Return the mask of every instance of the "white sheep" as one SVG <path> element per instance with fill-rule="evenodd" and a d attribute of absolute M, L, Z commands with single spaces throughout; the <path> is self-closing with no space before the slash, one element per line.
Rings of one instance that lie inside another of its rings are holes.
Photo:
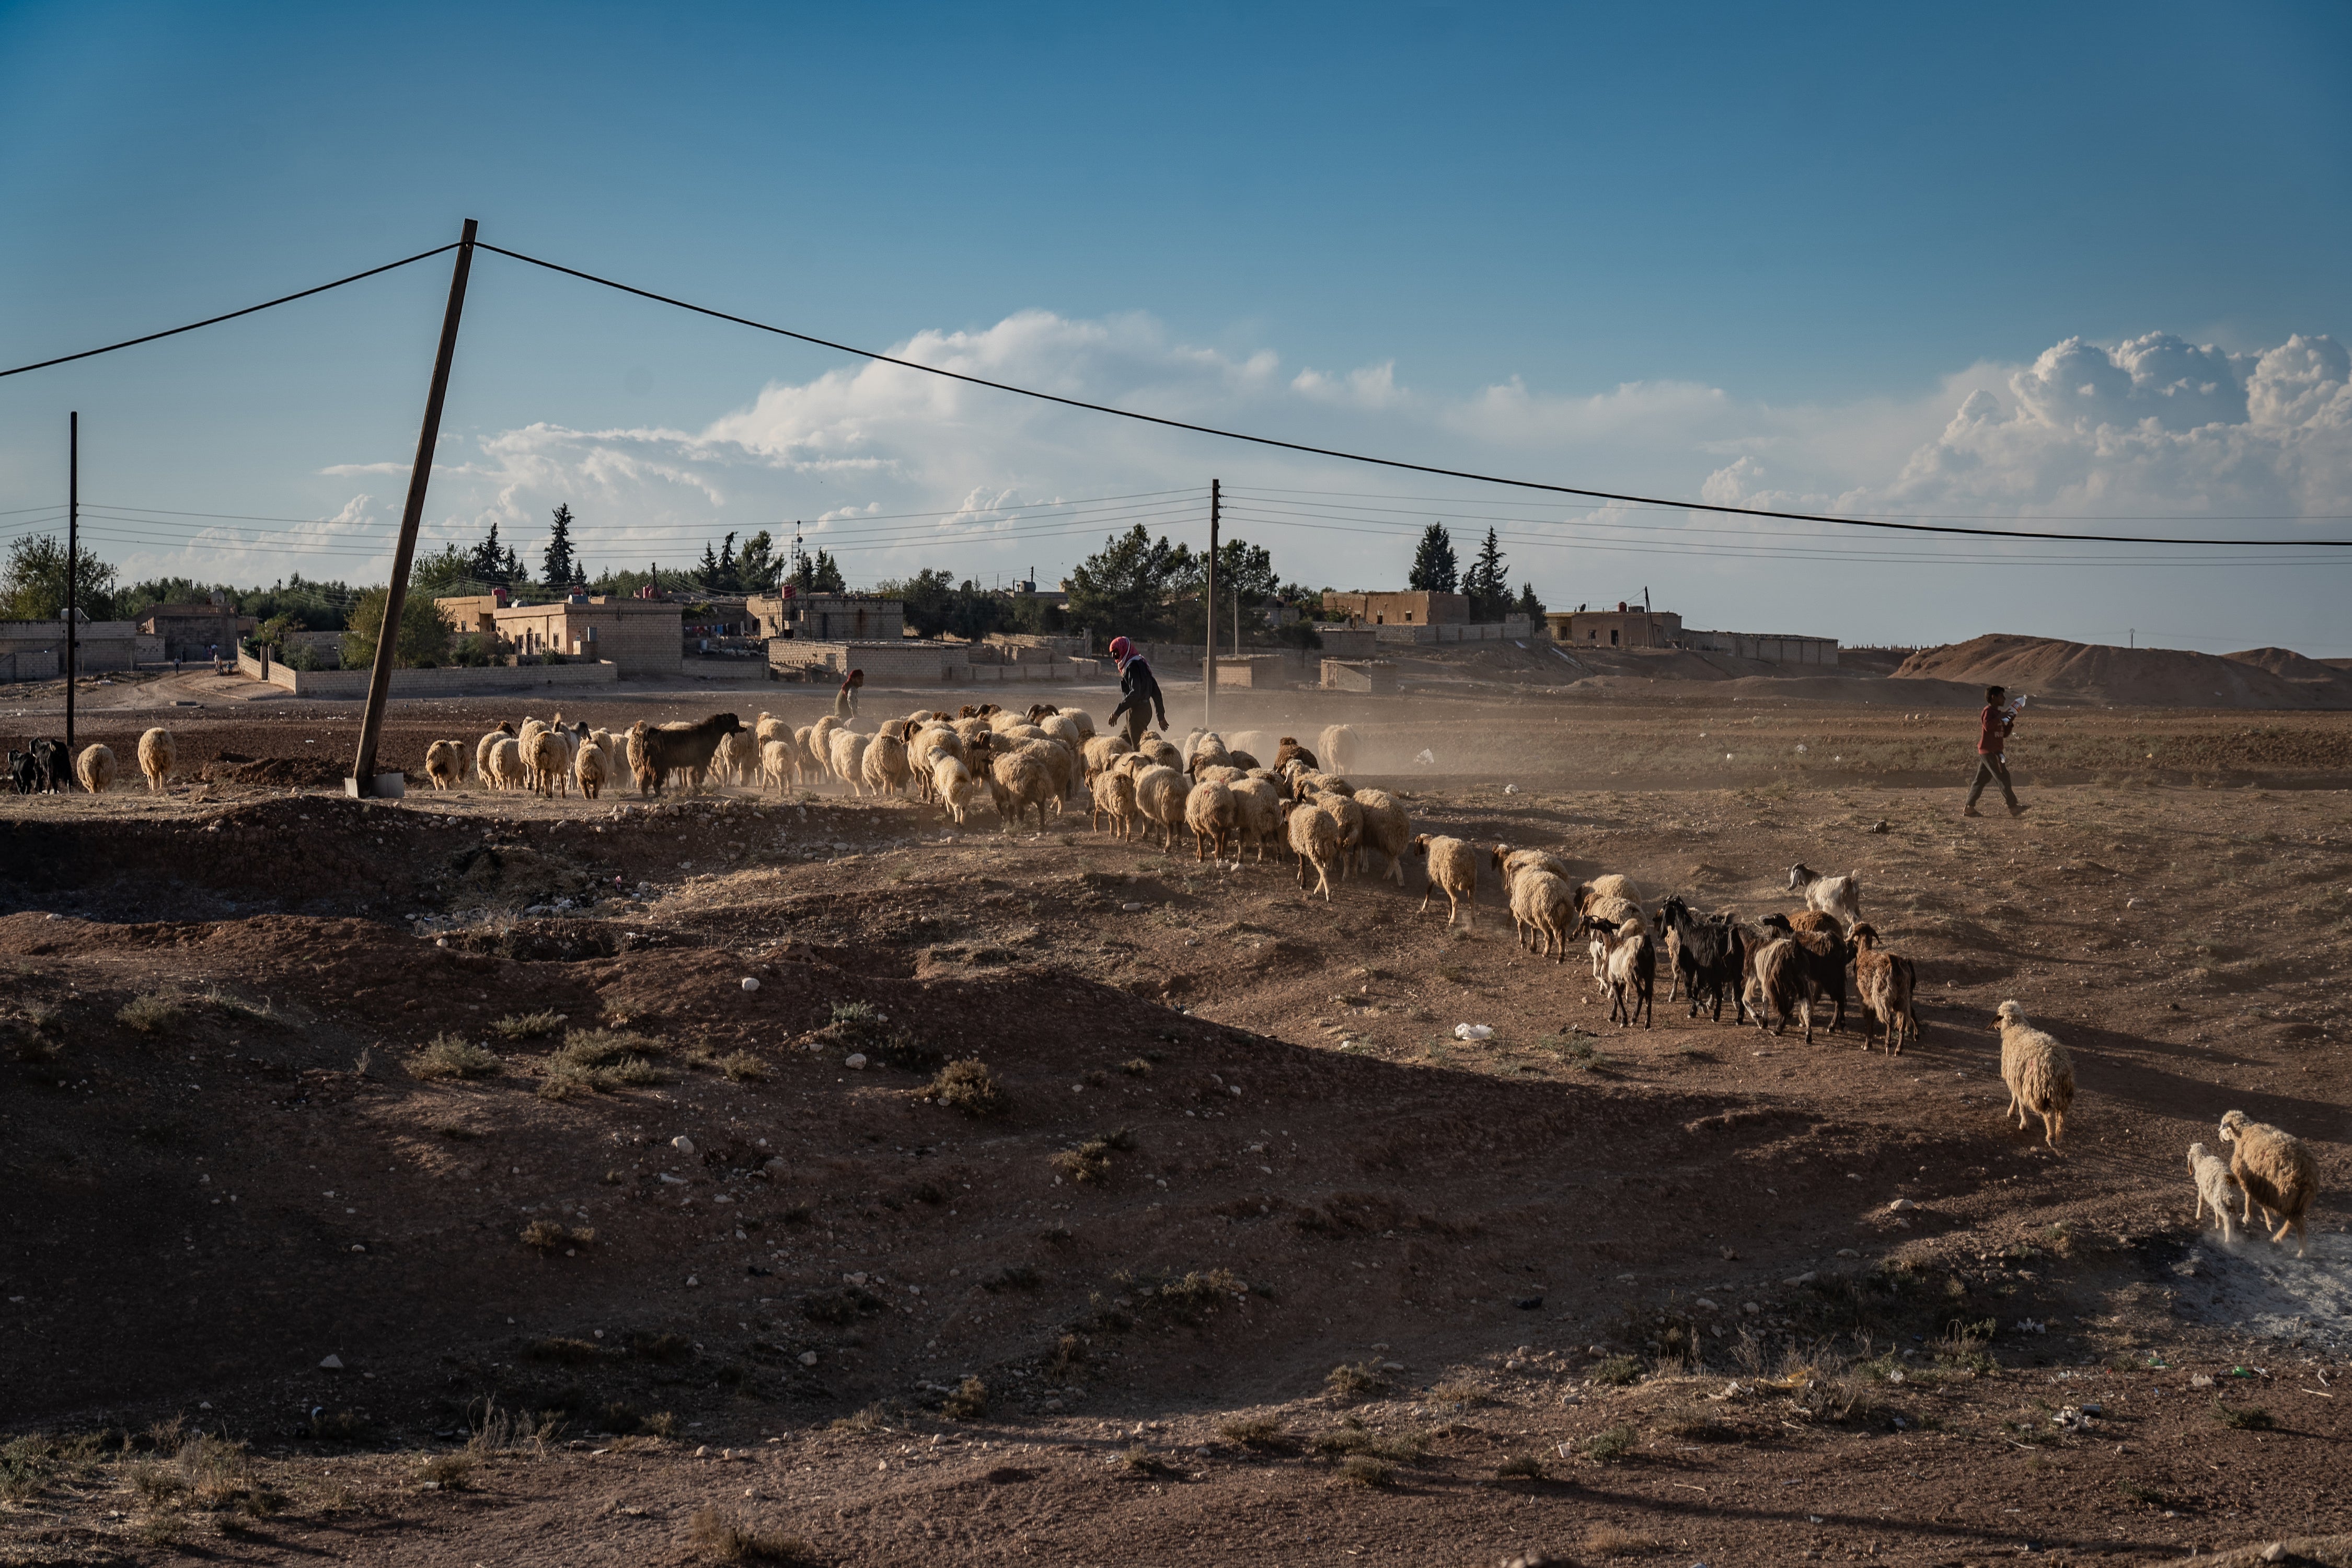
<path fill-rule="evenodd" d="M 1630 918 L 1616 925 L 1588 915 L 1583 924 L 1603 942 L 1606 955 L 1605 983 L 1612 998 L 1611 1022 L 1631 1028 L 1640 1017 L 1643 1027 L 1654 1027 L 1655 951 L 1639 918 Z"/>
<path fill-rule="evenodd" d="M 1474 929 L 1477 870 L 1475 851 L 1467 842 L 1449 837 L 1423 835 L 1412 839 L 1412 851 L 1427 858 L 1427 884 L 1421 910 L 1426 912 L 1434 893 L 1442 889 L 1449 899 L 1448 927 L 1453 926 L 1457 911 L 1464 911 L 1465 929 Z M 1326 731 L 1325 741 L 1328 745 L 1331 731 Z"/>
<path fill-rule="evenodd" d="M 865 785 L 876 795 L 902 793 L 911 774 L 908 751 L 903 740 L 887 733 L 876 736 L 866 746 L 861 759 L 861 775 Z"/>
<path fill-rule="evenodd" d="M 1578 926 L 1571 887 L 1568 880 L 1538 866 L 1525 866 L 1507 875 L 1506 882 L 1516 934 L 1521 945 L 1541 955 L 1549 954 L 1563 963 L 1570 938 Z"/>
<path fill-rule="evenodd" d="M 102 744 L 92 744 L 80 753 L 75 763 L 76 777 L 85 791 L 93 794 L 105 794 L 113 787 L 117 773 L 116 760 L 111 749 Z"/>
<path fill-rule="evenodd" d="M 1108 822 L 1115 837 L 1125 841 L 1134 834 L 1138 812 L 1134 773 L 1118 768 L 1106 769 L 1096 778 L 1090 790 L 1090 825 L 1098 830 Z"/>
<path fill-rule="evenodd" d="M 609 755 L 600 747 L 591 742 L 581 746 L 572 760 L 572 773 L 583 798 L 592 801 L 599 798 L 610 773 Z"/>
<path fill-rule="evenodd" d="M 1363 843 L 1366 819 L 1364 810 L 1350 795 L 1324 791 L 1311 795 L 1312 800 L 1334 818 L 1339 828 L 1341 877 L 1345 879 Z"/>
<path fill-rule="evenodd" d="M 489 757 L 492 749 L 499 741 L 514 738 L 514 731 L 509 721 L 501 721 L 499 727 L 486 733 L 478 742 L 475 751 L 475 777 L 487 787 L 495 789 L 499 786 L 490 769 Z"/>
<path fill-rule="evenodd" d="M 497 788 L 504 790 L 520 790 L 529 788 L 531 781 L 530 770 L 522 758 L 519 738 L 501 736 L 491 747 L 485 776 Z"/>
<path fill-rule="evenodd" d="M 462 780 L 464 766 L 464 752 L 457 742 L 439 740 L 429 743 L 425 759 L 425 773 L 431 786 L 436 792 L 455 789 Z"/>
<path fill-rule="evenodd" d="M 2001 1066 L 2003 1079 L 2011 1092 L 2011 1104 L 2004 1115 L 2016 1114 L 2020 1130 L 2028 1127 L 2028 1111 L 2042 1118 L 2046 1145 L 2055 1150 L 2076 1088 L 2070 1054 L 2052 1035 L 2030 1026 L 2017 1002 L 2004 1000 L 1996 1010 L 2002 1045 Z"/>
<path fill-rule="evenodd" d="M 1024 811 L 1032 805 L 1036 809 L 1039 831 L 1045 831 L 1046 804 L 1053 796 L 1053 777 L 1043 757 L 1026 751 L 1014 751 L 994 756 L 990 766 L 990 791 L 1003 831 L 1011 832 L 1022 818 Z"/>
<path fill-rule="evenodd" d="M 971 810 L 979 794 L 979 786 L 961 757 L 941 753 L 933 761 L 931 772 L 933 792 L 955 826 L 960 828 L 965 826 Z"/>
<path fill-rule="evenodd" d="M 1381 879 L 1393 879 L 1401 889 L 1406 885 L 1402 861 L 1412 837 L 1410 819 L 1401 804 L 1386 792 L 1370 788 L 1359 790 L 1351 798 L 1362 816 L 1361 834 L 1358 852 L 1360 865 L 1370 853 L 1377 852 L 1388 861 Z"/>
<path fill-rule="evenodd" d="M 836 780 L 848 785 L 853 795 L 864 794 L 862 763 L 865 751 L 874 737 L 844 728 L 836 728 L 828 735 L 829 770 Z"/>
<path fill-rule="evenodd" d="M 1093 739 L 1097 733 L 1097 724 L 1089 711 L 1077 709 L 1063 709 L 1060 715 L 1068 720 L 1078 728 L 1082 742 Z"/>
<path fill-rule="evenodd" d="M 2221 1139 L 2233 1146 L 2231 1171 L 2245 1196 L 2242 1222 L 2252 1226 L 2253 1208 L 2262 1207 L 2266 1224 L 2278 1222 L 2269 1239 L 2278 1245 L 2291 1228 L 2298 1241 L 2298 1258 L 2305 1253 L 2305 1215 L 2318 1187 L 2316 1161 L 2301 1140 L 2273 1125 L 2253 1122 L 2235 1110 L 2224 1113 L 2219 1127 Z"/>
<path fill-rule="evenodd" d="M 1297 858 L 1297 883 L 1310 897 L 1318 889 L 1328 904 L 1331 900 L 1330 870 L 1340 862 L 1339 827 L 1336 819 L 1317 802 L 1286 802 L 1286 832 L 1289 847 Z M 1316 888 L 1307 889 L 1307 875 L 1310 865 L 1316 873 Z"/>
<path fill-rule="evenodd" d="M 1343 774 L 1356 770 L 1364 761 L 1364 749 L 1357 732 L 1347 724 L 1326 726 L 1318 741 L 1321 767 L 1333 773 Z"/>
<path fill-rule="evenodd" d="M 1076 752 L 1057 740 L 1043 736 L 1021 741 L 1008 749 L 1037 757 L 1046 769 L 1053 784 L 1055 811 L 1059 815 L 1064 804 L 1073 796 L 1080 771 Z"/>
<path fill-rule="evenodd" d="M 158 727 L 150 729 L 143 732 L 138 743 L 137 757 L 151 793 L 167 793 L 170 777 L 175 766 L 176 752 L 173 737 L 168 730 Z"/>
<path fill-rule="evenodd" d="M 1279 854 L 1284 845 L 1281 794 L 1273 783 L 1258 777 L 1246 777 L 1228 785 L 1235 804 L 1242 846 L 1256 846 L 1258 862 L 1262 864 L 1270 847 Z M 1397 880 L 1402 881 L 1401 869 Z"/>
<path fill-rule="evenodd" d="M 2208 1208 L 2220 1222 L 2225 1246 L 2234 1243 L 2232 1211 L 2235 1198 L 2241 1195 L 2229 1163 L 2210 1152 L 2201 1141 L 2188 1146 L 2186 1164 L 2199 1196 L 2195 1218 L 2200 1228 Z"/>
<path fill-rule="evenodd" d="M 1185 817 L 1196 839 L 1196 860 L 1224 858 L 1229 841 L 1236 839 L 1239 825 L 1238 809 L 1231 788 L 1223 783 L 1212 782 L 1195 784 L 1186 796 Z"/>
<path fill-rule="evenodd" d="M 1148 826 L 1156 825 L 1163 830 L 1163 848 L 1172 854 L 1173 832 L 1184 823 L 1184 803 L 1190 788 L 1181 772 L 1155 763 L 1135 773 L 1135 794 L 1139 817 Z"/>

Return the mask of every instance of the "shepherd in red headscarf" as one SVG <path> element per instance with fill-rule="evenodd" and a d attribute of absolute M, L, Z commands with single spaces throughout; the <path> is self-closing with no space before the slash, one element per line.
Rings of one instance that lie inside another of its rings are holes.
<path fill-rule="evenodd" d="M 1151 717 L 1155 716 L 1163 733 L 1168 728 L 1161 692 L 1147 663 L 1128 638 L 1121 635 L 1111 641 L 1108 651 L 1120 668 L 1122 700 L 1108 720 L 1114 727 L 1121 727 L 1130 744 L 1139 745 Z"/>
<path fill-rule="evenodd" d="M 835 717 L 845 721 L 856 718 L 856 692 L 862 686 L 864 679 L 862 668 L 853 668 L 847 674 L 837 692 L 835 709 Z"/>

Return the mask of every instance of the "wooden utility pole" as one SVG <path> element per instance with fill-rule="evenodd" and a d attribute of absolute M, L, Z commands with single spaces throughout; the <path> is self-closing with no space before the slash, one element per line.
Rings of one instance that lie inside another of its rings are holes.
<path fill-rule="evenodd" d="M 68 533 L 66 608 L 66 743 L 69 763 L 76 752 L 76 681 L 78 641 L 78 613 L 79 417 L 77 410 L 69 412 Z"/>
<path fill-rule="evenodd" d="M 377 745 L 386 706 L 409 574 L 427 489 L 463 307 L 478 223 L 469 217 L 464 223 L 399 536 L 373 663 L 369 694 L 352 776 L 345 781 L 348 795 L 363 798 L 375 793 Z"/>
<path fill-rule="evenodd" d="M 1213 477 L 1211 499 L 1210 536 L 1204 579 L 1204 663 L 1203 728 L 1213 728 L 1213 710 L 1216 689 L 1214 617 L 1215 565 L 1219 546 L 1221 496 L 1220 481 Z"/>

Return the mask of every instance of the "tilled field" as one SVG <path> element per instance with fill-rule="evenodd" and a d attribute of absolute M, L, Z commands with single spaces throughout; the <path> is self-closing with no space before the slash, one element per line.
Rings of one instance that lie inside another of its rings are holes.
<path fill-rule="evenodd" d="M 1683 710 L 1500 704 L 1374 735 L 1377 775 L 1429 830 L 1544 846 L 1706 908 L 1783 909 L 1790 862 L 1864 875 L 1864 912 L 1921 969 L 1926 1038 L 1893 1059 L 1845 1032 L 1773 1039 L 1658 997 L 1655 1029 L 1612 1029 L 1582 953 L 1559 965 L 1516 947 L 1491 883 L 1468 932 L 1370 874 L 1309 901 L 1276 862 L 1217 865 L 1092 835 L 1076 808 L 1050 834 L 950 833 L 929 807 L 839 799 L 545 802 L 465 792 L 385 804 L 241 783 L 0 806 L 0 1068 L 11 1175 L 0 1340 L 15 1443 L 0 1457 L 5 1551 L 39 1560 L 702 1561 L 739 1549 L 824 1562 L 1563 1561 L 1976 1563 L 2019 1552 L 2126 1563 L 2351 1527 L 2329 1481 L 2347 1342 L 2343 1081 L 2352 880 L 2332 714 L 2279 720 L 2284 789 L 2189 787 L 2185 771 L 2030 789 L 2032 816 L 1958 822 L 1956 793 L 1813 770 L 1814 742 L 1733 786 L 1652 787 L 1696 763 Z M 2197 1232 L 2181 1152 L 2232 1107 L 2306 1137 L 2324 1167 L 2309 1258 Z M 1990 1008 L 2009 997 L 2071 1045 L 2083 1090 L 2060 1155 L 2003 1125 Z M 340 739 L 320 717 L 174 726 L 195 752 L 288 759 Z M 2222 718 L 2083 714 L 2083 736 L 2187 748 Z M 1832 748 L 1906 719 L 1791 708 Z M 465 712 L 396 716 L 401 745 L 480 727 Z M 1489 774 L 1459 762 L 1480 735 L 1519 750 Z M 1425 734 L 1450 765 L 1410 765 Z"/>

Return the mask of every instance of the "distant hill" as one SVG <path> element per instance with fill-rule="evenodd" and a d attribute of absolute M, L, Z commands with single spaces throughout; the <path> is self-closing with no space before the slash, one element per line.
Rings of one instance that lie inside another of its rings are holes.
<path fill-rule="evenodd" d="M 1996 634 L 1917 652 L 1895 671 L 1893 678 L 2003 685 L 2014 693 L 2058 695 L 2119 705 L 2270 709 L 2352 708 L 2352 680 L 2344 673 L 2284 649 L 2263 649 L 2227 658 L 2184 650 L 2120 647 Z"/>

